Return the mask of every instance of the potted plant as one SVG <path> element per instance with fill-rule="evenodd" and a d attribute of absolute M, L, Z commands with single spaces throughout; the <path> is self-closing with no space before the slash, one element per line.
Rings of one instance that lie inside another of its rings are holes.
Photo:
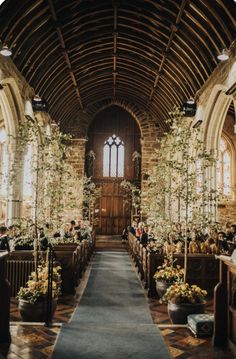
<path fill-rule="evenodd" d="M 184 273 L 184 269 L 179 266 L 180 265 L 174 266 L 175 260 L 174 261 L 171 259 L 167 258 L 162 265 L 157 267 L 157 270 L 154 275 L 154 278 L 156 282 L 156 288 L 159 298 L 163 298 L 162 297 L 165 293 L 167 289 L 171 285 L 176 282 L 178 282 L 178 283 L 183 281 Z"/>
<path fill-rule="evenodd" d="M 25 287 L 21 287 L 17 295 L 19 301 L 19 305 L 18 307 L 23 321 L 29 321 L 38 322 L 45 321 L 46 315 L 47 302 L 48 292 L 48 268 L 45 266 L 38 266 L 38 272 L 32 272 L 27 283 Z M 61 280 L 60 271 L 61 267 L 58 266 L 53 268 L 52 293 L 52 315 L 54 314 L 56 307 L 58 297 L 60 293 L 60 286 Z"/>
<path fill-rule="evenodd" d="M 203 290 L 199 287 L 195 285 L 191 285 L 191 286 L 187 283 L 174 283 L 167 289 L 161 300 L 164 303 L 168 303 L 168 313 L 171 320 L 173 324 L 183 324 L 187 323 L 187 319 L 188 315 L 193 314 L 200 314 L 205 312 L 205 298 L 207 294 L 207 291 Z"/>

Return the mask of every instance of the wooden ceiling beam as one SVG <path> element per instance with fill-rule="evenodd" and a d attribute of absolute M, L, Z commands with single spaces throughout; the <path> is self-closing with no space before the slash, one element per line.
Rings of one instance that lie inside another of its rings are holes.
<path fill-rule="evenodd" d="M 83 109 L 83 105 L 81 95 L 79 89 L 79 85 L 76 79 L 72 70 L 70 69 L 72 68 L 71 63 L 68 52 L 67 53 L 65 41 L 61 30 L 60 26 L 58 25 L 57 16 L 53 2 L 53 0 L 48 0 L 48 2 L 52 17 L 55 23 L 55 27 L 61 46 L 63 51 L 62 52 L 64 56 L 69 72 L 71 79 L 75 88 L 75 90 L 79 103 L 81 109 Z"/>
<path fill-rule="evenodd" d="M 181 21 L 185 9 L 186 3 L 187 5 L 188 0 L 182 0 L 181 3 L 176 19 L 175 24 L 172 24 L 171 28 L 171 32 L 164 52 L 163 55 L 159 68 L 157 72 L 155 80 L 149 96 L 149 100 L 148 101 L 150 106 L 153 96 L 157 87 L 159 81 L 161 77 L 161 73 L 162 73 L 164 67 L 167 54 L 169 51 L 172 44 L 172 42 L 176 32 L 178 31 L 178 26 Z"/>
<path fill-rule="evenodd" d="M 118 3 L 117 1 L 113 1 L 113 14 L 114 18 L 113 31 L 113 74 L 112 72 L 113 78 L 113 97 L 117 96 L 116 95 L 116 83 L 118 74 L 117 71 L 117 47 L 118 29 Z"/>

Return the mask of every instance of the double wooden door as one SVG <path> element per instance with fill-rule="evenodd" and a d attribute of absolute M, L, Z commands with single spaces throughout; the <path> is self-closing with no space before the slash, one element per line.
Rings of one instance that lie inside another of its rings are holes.
<path fill-rule="evenodd" d="M 101 195 L 96 204 L 94 213 L 96 221 L 97 233 L 107 235 L 121 234 L 124 228 L 130 224 L 131 212 L 131 203 L 127 203 L 127 197 L 120 186 L 121 181 L 125 179 L 132 182 L 137 180 L 133 158 L 133 154 L 137 152 L 141 154 L 140 139 L 141 135 L 137 123 L 128 112 L 115 105 L 103 110 L 96 115 L 88 130 L 88 141 L 86 147 L 86 155 L 87 161 L 86 172 L 87 176 L 92 178 L 96 185 L 101 188 Z M 114 142 L 124 150 L 115 155 L 111 150 L 110 155 L 106 151 L 106 147 L 109 142 Z M 123 171 L 113 171 L 122 161 L 123 158 Z M 93 156 L 89 156 L 92 150 Z M 119 155 L 123 152 L 123 157 Z M 122 141 L 122 146 L 119 145 Z"/>
<path fill-rule="evenodd" d="M 101 197 L 98 201 L 95 211 L 96 211 L 97 223 L 97 233 L 105 235 L 120 235 L 125 227 L 127 227 L 130 223 L 131 209 L 131 205 L 125 201 L 120 184 L 121 181 L 117 180 L 104 180 L 102 181 L 96 181 L 97 186 L 101 187 Z"/>

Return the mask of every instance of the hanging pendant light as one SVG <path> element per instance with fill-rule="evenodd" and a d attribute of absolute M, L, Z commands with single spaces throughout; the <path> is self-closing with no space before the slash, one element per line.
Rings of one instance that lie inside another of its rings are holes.
<path fill-rule="evenodd" d="M 217 59 L 221 61 L 227 61 L 229 58 L 229 51 L 227 49 L 223 49 L 222 52 L 217 55 Z"/>
<path fill-rule="evenodd" d="M 193 105 L 195 104 L 195 101 L 193 97 L 190 97 L 186 102 L 188 103 L 186 104 Z"/>
<path fill-rule="evenodd" d="M 191 97 L 183 104 L 182 109 L 183 113 L 184 111 L 184 116 L 189 117 L 193 117 L 195 116 L 197 107 L 194 98 Z"/>
<path fill-rule="evenodd" d="M 38 111 L 47 112 L 47 104 L 46 100 L 41 98 L 38 94 L 36 94 L 33 99 L 32 102 L 32 106 L 34 111 Z"/>
<path fill-rule="evenodd" d="M 6 44 L 3 44 L 3 45 L 0 51 L 1 55 L 5 56 L 6 57 L 10 57 L 12 54 L 12 52 Z"/>

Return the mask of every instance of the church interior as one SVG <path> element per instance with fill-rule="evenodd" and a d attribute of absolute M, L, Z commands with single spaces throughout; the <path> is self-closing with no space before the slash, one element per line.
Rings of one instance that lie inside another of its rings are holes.
<path fill-rule="evenodd" d="M 0 0 L 0 358 L 17 359 L 127 359 L 192 359 L 199 358 L 236 359 L 236 0 Z"/>

